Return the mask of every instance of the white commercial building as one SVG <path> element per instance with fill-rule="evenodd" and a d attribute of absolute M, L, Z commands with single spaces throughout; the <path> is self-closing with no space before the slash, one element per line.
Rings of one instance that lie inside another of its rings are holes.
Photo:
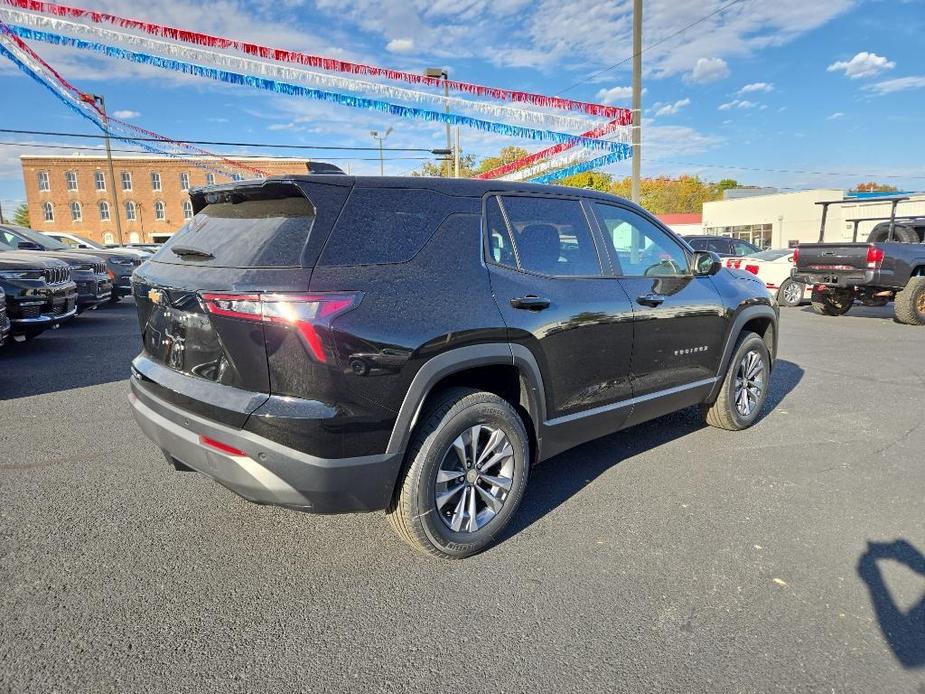
<path fill-rule="evenodd" d="M 845 200 L 845 191 L 838 189 L 815 189 L 804 191 L 751 196 L 703 203 L 703 233 L 730 236 L 748 241 L 760 247 L 782 248 L 795 246 L 799 242 L 818 242 L 823 207 L 816 202 Z M 825 241 L 840 242 L 853 240 L 856 225 L 852 220 L 860 218 L 889 218 L 892 204 L 885 199 L 862 198 L 849 198 L 842 204 L 832 204 L 828 208 L 825 230 Z M 897 194 L 892 196 L 908 195 L 909 200 L 900 202 L 896 209 L 896 217 L 917 215 L 925 216 L 925 194 Z M 864 241 L 877 221 L 858 222 L 857 241 Z"/>

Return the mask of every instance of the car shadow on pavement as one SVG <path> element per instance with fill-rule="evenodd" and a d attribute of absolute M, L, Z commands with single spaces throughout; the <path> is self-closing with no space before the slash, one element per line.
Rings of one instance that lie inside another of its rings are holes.
<path fill-rule="evenodd" d="M 855 304 L 847 313 L 837 317 L 820 315 L 817 317 L 821 320 L 837 320 L 841 318 L 855 318 L 884 319 L 896 322 L 892 303 L 882 307 L 875 307 L 865 306 L 861 304 Z M 813 310 L 810 306 L 806 306 L 799 309 L 805 313 L 814 314 Z"/>
<path fill-rule="evenodd" d="M 867 587 L 883 636 L 897 659 L 904 668 L 919 668 L 925 666 L 925 591 L 919 598 L 918 602 L 905 612 L 898 606 L 885 581 L 879 565 L 880 561 L 887 560 L 899 563 L 925 578 L 925 556 L 904 538 L 888 543 L 870 542 L 858 562 L 857 571 Z"/>
<path fill-rule="evenodd" d="M 699 408 L 693 407 L 644 423 L 574 448 L 536 466 L 531 470 L 529 484 L 521 505 L 501 539 L 502 541 L 526 529 L 578 493 L 598 477 L 625 460 L 654 449 L 668 442 L 679 439 L 705 427 Z M 770 388 L 760 421 L 771 414 L 796 387 L 802 379 L 804 370 L 795 363 L 778 359 L 772 376 Z"/>
<path fill-rule="evenodd" d="M 130 299 L 121 302 L 84 313 L 55 330 L 48 330 L 27 342 L 18 343 L 11 340 L 0 348 L 0 401 L 44 394 L 124 380 L 129 377 L 131 360 L 142 350 L 134 304 Z"/>

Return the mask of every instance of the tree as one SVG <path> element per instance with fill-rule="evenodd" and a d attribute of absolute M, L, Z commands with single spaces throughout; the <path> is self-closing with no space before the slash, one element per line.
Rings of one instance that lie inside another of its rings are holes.
<path fill-rule="evenodd" d="M 447 173 L 447 162 L 442 160 L 424 163 L 420 171 L 416 171 L 412 172 L 411 176 L 440 177 L 446 177 Z M 459 175 L 463 178 L 468 178 L 473 176 L 478 172 L 475 167 L 476 155 L 461 153 L 460 160 L 460 168 Z M 451 177 L 455 175 L 455 168 L 452 156 L 449 167 Z"/>
<path fill-rule="evenodd" d="M 28 205 L 25 203 L 21 203 L 16 209 L 14 213 L 13 221 L 15 225 L 28 228 L 31 226 Z"/>
<path fill-rule="evenodd" d="M 478 167 L 478 173 L 483 173 L 523 158 L 529 156 L 530 152 L 523 148 L 515 146 L 506 146 L 501 149 L 499 155 L 494 157 L 487 157 L 482 160 Z"/>
<path fill-rule="evenodd" d="M 604 192 L 610 192 L 614 184 L 613 177 L 609 174 L 597 171 L 589 171 L 554 181 L 555 184 L 580 188 L 591 189 Z"/>
<path fill-rule="evenodd" d="M 887 184 L 882 184 L 871 181 L 866 183 L 861 183 L 856 186 L 852 192 L 896 192 L 898 191 L 897 187 Z"/>

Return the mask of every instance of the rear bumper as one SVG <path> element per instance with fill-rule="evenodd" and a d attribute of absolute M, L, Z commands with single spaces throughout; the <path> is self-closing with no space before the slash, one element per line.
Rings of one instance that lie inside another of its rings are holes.
<path fill-rule="evenodd" d="M 401 463 L 401 456 L 384 454 L 340 459 L 322 459 L 287 447 L 260 436 L 197 416 L 151 394 L 133 376 L 129 398 L 133 416 L 145 434 L 170 456 L 189 467 L 208 476 L 247 499 L 259 503 L 279 505 L 317 513 L 333 513 L 383 510 L 390 501 Z M 245 455 L 232 454 L 204 443 L 203 436 L 242 451 Z"/>
<path fill-rule="evenodd" d="M 851 288 L 874 283 L 874 270 L 840 271 L 803 271 L 793 270 L 792 277 L 795 281 L 812 286 L 822 285 L 840 288 Z"/>

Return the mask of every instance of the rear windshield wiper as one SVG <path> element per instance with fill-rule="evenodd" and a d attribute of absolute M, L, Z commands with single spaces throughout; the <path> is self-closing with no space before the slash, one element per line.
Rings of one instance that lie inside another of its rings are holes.
<path fill-rule="evenodd" d="M 210 259 L 215 258 L 213 254 L 203 250 L 182 246 L 172 246 L 171 251 L 175 254 L 182 257 L 187 256 L 200 257 L 198 258 Z"/>

